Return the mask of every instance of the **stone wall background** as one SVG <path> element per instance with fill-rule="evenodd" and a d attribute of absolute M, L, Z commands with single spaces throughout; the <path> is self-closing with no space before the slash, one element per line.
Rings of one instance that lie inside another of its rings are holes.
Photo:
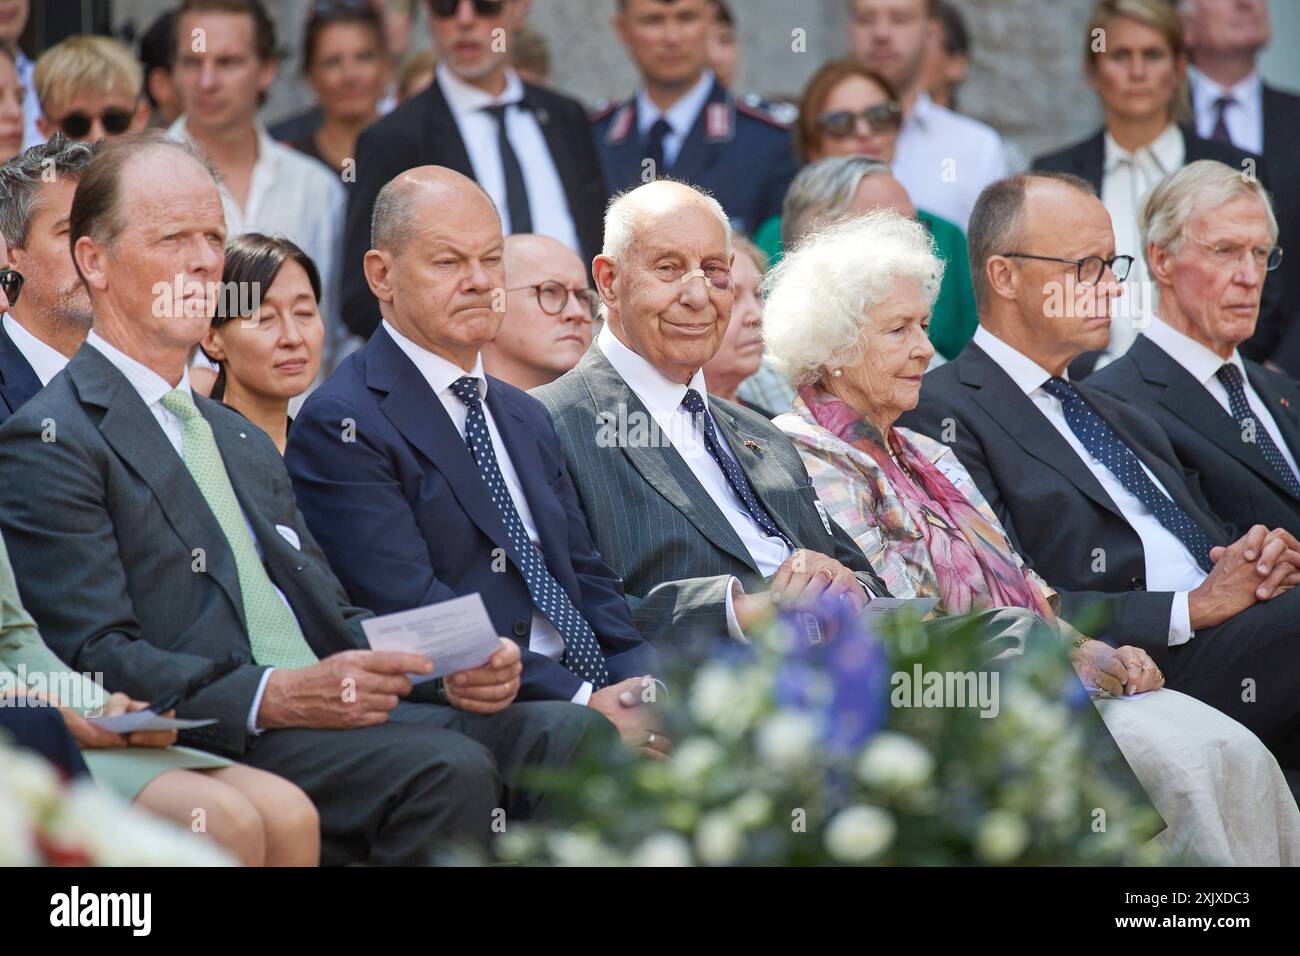
<path fill-rule="evenodd" d="M 1100 124 L 1101 112 L 1082 74 L 1082 36 L 1093 0 L 955 0 L 964 12 L 972 36 L 973 60 L 969 77 L 960 94 L 962 110 L 993 125 L 1029 157 L 1083 138 Z M 744 90 L 794 97 L 822 61 L 845 54 L 846 0 L 731 0 L 738 20 L 742 52 L 739 86 Z M 615 0 L 535 0 L 531 25 L 551 41 L 554 86 L 590 104 L 604 97 L 624 97 L 632 90 L 636 78 L 610 25 Z M 310 0 L 266 0 L 277 22 L 282 47 L 289 52 L 264 113 L 270 122 L 303 109 L 312 99 L 300 80 L 297 47 Z M 1300 88 L 1300 0 L 1271 0 L 1275 39 L 1265 58 L 1264 73 L 1276 84 Z M 115 29 L 132 20 L 140 31 L 172 0 L 117 0 L 114 10 Z M 792 30 L 806 30 L 806 52 L 792 52 Z M 422 22 L 416 27 L 414 49 L 429 45 L 427 29 Z"/>

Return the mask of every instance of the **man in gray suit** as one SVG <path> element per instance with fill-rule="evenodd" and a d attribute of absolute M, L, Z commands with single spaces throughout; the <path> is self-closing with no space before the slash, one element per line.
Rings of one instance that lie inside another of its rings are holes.
<path fill-rule="evenodd" d="M 54 651 L 79 670 L 102 673 L 109 689 L 175 707 L 181 717 L 216 718 L 216 724 L 182 734 L 182 742 L 229 755 L 297 782 L 320 809 L 324 862 L 417 863 L 455 838 L 486 841 L 503 808 L 512 819 L 533 812 L 536 800 L 514 785 L 524 764 L 561 764 L 604 717 L 563 702 L 512 703 L 519 686 L 519 647 L 507 641 L 486 665 L 465 674 L 487 691 L 472 709 L 401 700 L 413 693 L 408 674 L 428 673 L 432 666 L 421 656 L 370 651 L 359 624 L 368 612 L 352 607 L 297 510 L 283 462 L 268 437 L 233 411 L 190 392 L 186 363 L 215 311 L 223 261 L 224 217 L 215 175 L 196 149 L 156 133 L 114 141 L 83 172 L 73 201 L 69 231 L 76 265 L 95 312 L 93 330 L 67 367 L 0 429 L 0 524 L 11 551 L 22 597 Z"/>
<path fill-rule="evenodd" d="M 552 414 L 567 463 L 601 556 L 622 576 L 635 623 L 649 639 L 663 645 L 696 643 L 699 637 L 731 636 L 737 640 L 775 606 L 819 611 L 839 600 L 854 612 L 888 591 L 848 535 L 830 521 L 793 446 L 765 417 L 709 395 L 701 368 L 720 346 L 731 314 L 731 235 L 727 217 L 715 199 L 685 184 L 662 180 L 634 189 L 614 201 L 607 212 L 603 252 L 593 263 L 594 278 L 605 305 L 605 327 L 575 370 L 532 392 Z"/>

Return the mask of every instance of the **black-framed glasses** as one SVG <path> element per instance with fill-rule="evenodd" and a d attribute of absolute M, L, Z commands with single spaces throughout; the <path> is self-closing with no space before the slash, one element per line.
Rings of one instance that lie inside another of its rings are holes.
<path fill-rule="evenodd" d="M 1012 252 L 1006 252 L 999 254 L 1005 257 L 1023 258 L 1044 261 L 1051 261 L 1075 265 L 1079 284 L 1086 286 L 1093 285 L 1100 281 L 1105 271 L 1109 266 L 1117 281 L 1124 282 L 1130 273 L 1135 258 L 1127 255 L 1118 255 L 1109 259 L 1093 256 L 1077 259 Z"/>
<path fill-rule="evenodd" d="M 16 304 L 25 280 L 24 276 L 14 268 L 0 269 L 0 288 L 3 292 L 10 306 Z"/>
<path fill-rule="evenodd" d="M 570 288 L 557 281 L 549 280 L 538 284 L 506 289 L 507 292 L 530 290 L 537 295 L 539 305 L 545 314 L 554 316 L 562 313 L 567 306 L 571 295 L 585 307 L 586 318 L 594 320 L 599 302 L 596 292 L 588 288 Z"/>
<path fill-rule="evenodd" d="M 461 0 L 429 0 L 429 7 L 433 16 L 442 19 L 454 17 L 457 13 Z M 474 10 L 477 16 L 486 17 L 497 17 L 504 8 L 506 0 L 473 0 Z"/>
<path fill-rule="evenodd" d="M 110 108 L 97 115 L 90 114 L 80 111 L 75 111 L 65 115 L 62 119 L 54 123 L 65 135 L 73 139 L 82 139 L 89 134 L 96 118 L 102 123 L 105 133 L 111 136 L 118 136 L 127 132 L 133 117 L 133 111 L 116 108 Z"/>
<path fill-rule="evenodd" d="M 896 101 L 891 101 L 856 112 L 845 110 L 833 111 L 820 114 L 816 120 L 818 126 L 825 134 L 834 138 L 845 138 L 855 134 L 859 120 L 864 121 L 872 132 L 884 132 L 898 129 L 902 120 L 902 106 Z"/>

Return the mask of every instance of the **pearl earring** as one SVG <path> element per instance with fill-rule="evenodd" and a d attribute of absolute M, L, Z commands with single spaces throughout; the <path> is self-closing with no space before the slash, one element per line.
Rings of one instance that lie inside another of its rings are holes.
<path fill-rule="evenodd" d="M 842 375 L 842 369 L 837 368 L 832 371 L 832 376 L 839 379 Z"/>

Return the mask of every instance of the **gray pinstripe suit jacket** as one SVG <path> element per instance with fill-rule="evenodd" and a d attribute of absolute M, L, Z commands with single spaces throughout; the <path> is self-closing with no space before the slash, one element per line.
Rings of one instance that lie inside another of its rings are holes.
<path fill-rule="evenodd" d="M 610 441 L 607 421 L 635 421 L 634 412 L 650 420 L 647 409 L 604 356 L 595 343 L 575 368 L 554 382 L 531 391 L 551 413 L 570 475 L 586 512 L 589 527 L 603 559 L 622 577 L 633 619 L 645 637 L 659 645 L 695 644 L 701 639 L 726 635 L 725 596 L 729 577 L 738 577 L 746 591 L 767 589 L 764 579 L 745 545 L 676 450 L 661 435 L 658 442 Z M 797 547 L 830 555 L 854 571 L 876 596 L 889 594 L 861 551 L 841 528 L 819 514 L 815 492 L 795 447 L 764 416 L 710 396 L 711 415 L 759 497 L 785 535 Z"/>

